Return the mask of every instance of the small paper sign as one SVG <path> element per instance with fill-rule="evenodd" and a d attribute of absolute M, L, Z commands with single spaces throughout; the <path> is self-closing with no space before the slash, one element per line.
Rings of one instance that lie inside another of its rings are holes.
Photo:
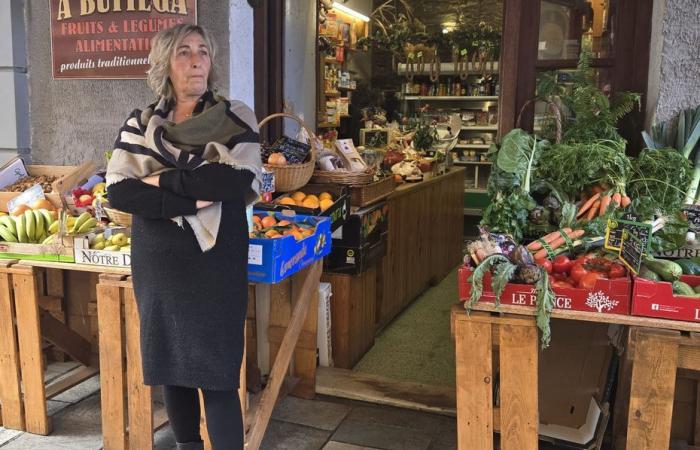
<path fill-rule="evenodd" d="M 466 56 L 468 54 L 468 50 L 466 48 L 462 48 L 464 49 L 461 49 L 460 54 L 462 56 Z"/>
<path fill-rule="evenodd" d="M 688 227 L 690 231 L 695 232 L 700 231 L 700 206 L 694 205 L 688 205 L 683 210 L 687 218 L 688 222 Z"/>
<path fill-rule="evenodd" d="M 635 275 L 639 273 L 644 255 L 648 244 L 648 240 L 640 239 L 628 230 L 623 230 L 622 235 L 621 246 L 619 256 L 620 259 Z"/>
<path fill-rule="evenodd" d="M 422 55 L 422 51 L 421 51 L 417 53 L 417 58 L 422 58 L 423 54 Z"/>
<path fill-rule="evenodd" d="M 413 52 L 410 52 L 407 57 L 409 58 L 407 59 L 414 59 L 415 55 Z"/>
<path fill-rule="evenodd" d="M 16 206 L 23 204 L 30 205 L 40 199 L 45 199 L 45 197 L 42 186 L 40 184 L 36 184 L 31 187 L 16 197 L 13 198 L 7 202 L 8 211 L 13 211 Z"/>
<path fill-rule="evenodd" d="M 609 219 L 605 239 L 605 247 L 606 249 L 619 251 L 621 248 L 622 234 L 624 230 L 630 230 L 639 238 L 648 240 L 652 232 L 652 225 L 640 222 L 638 222 L 638 217 L 631 213 L 629 213 L 624 215 L 621 219 Z"/>

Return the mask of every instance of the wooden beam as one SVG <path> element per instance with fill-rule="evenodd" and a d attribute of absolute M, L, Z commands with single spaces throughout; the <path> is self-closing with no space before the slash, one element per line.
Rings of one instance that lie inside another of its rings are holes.
<path fill-rule="evenodd" d="M 247 447 L 251 450 L 258 450 L 262 441 L 264 433 L 268 424 L 278 395 L 294 351 L 294 347 L 301 331 L 313 297 L 318 288 L 318 283 L 320 278 L 322 262 L 318 260 L 309 270 L 302 285 L 299 297 L 295 303 L 287 331 L 281 344 L 270 373 L 267 386 L 262 395 L 259 410 L 256 415 L 247 440 Z"/>
<path fill-rule="evenodd" d="M 6 428 L 17 430 L 24 430 L 24 414 L 20 382 L 20 361 L 17 336 L 14 324 L 15 319 L 11 275 L 0 271 L 0 405 L 2 405 L 2 424 Z"/>
<path fill-rule="evenodd" d="M 58 348 L 70 356 L 84 365 L 89 366 L 91 362 L 91 343 L 69 328 L 63 323 L 56 319 L 47 311 L 40 309 L 40 319 L 42 336 Z"/>
<path fill-rule="evenodd" d="M 99 368 L 88 366 L 80 366 L 72 371 L 66 376 L 60 380 L 46 386 L 46 398 L 49 399 L 54 397 L 66 391 L 88 379 L 96 375 L 100 372 Z"/>

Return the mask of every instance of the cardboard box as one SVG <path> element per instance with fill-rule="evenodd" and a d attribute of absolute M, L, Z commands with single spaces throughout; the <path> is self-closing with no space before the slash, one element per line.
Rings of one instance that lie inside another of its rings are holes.
<path fill-rule="evenodd" d="M 316 225 L 316 230 L 314 234 L 298 241 L 291 235 L 275 239 L 261 238 L 250 238 L 249 243 L 248 266 L 248 278 L 250 282 L 277 283 L 290 276 L 314 262 L 330 253 L 331 245 L 330 218 L 324 217 L 317 217 L 302 215 L 291 215 L 275 212 L 275 216 L 278 220 L 283 219 L 298 222 L 304 221 Z M 257 211 L 253 213 L 267 213 L 264 211 Z"/>
<path fill-rule="evenodd" d="M 579 288 L 553 288 L 556 298 L 554 308 L 558 309 L 610 314 L 630 315 L 630 295 L 632 287 L 632 282 L 630 278 L 618 278 L 616 279 L 597 279 L 594 289 L 590 291 Z M 534 308 L 536 303 L 536 297 L 534 285 L 508 283 L 501 297 L 501 304 Z M 468 267 L 461 267 L 458 271 L 458 279 L 460 300 L 464 301 L 468 300 L 471 292 L 471 286 L 468 280 L 472 272 Z M 480 301 L 494 303 L 495 295 L 491 288 L 491 274 L 486 274 L 483 281 L 483 294 Z"/>
<path fill-rule="evenodd" d="M 369 243 L 359 247 L 339 245 L 333 243 L 330 254 L 324 261 L 324 271 L 330 272 L 356 275 L 365 271 L 386 254 L 387 246 L 387 233 L 384 233 L 378 242 L 370 244 Z"/>
<path fill-rule="evenodd" d="M 633 285 L 632 298 L 632 315 L 692 322 L 700 322 L 700 298 L 687 297 L 674 295 L 671 283 L 667 282 L 655 282 L 635 276 Z M 700 285 L 700 276 L 684 275 L 680 279 L 693 287 Z"/>
<path fill-rule="evenodd" d="M 131 256 L 130 252 L 115 251 L 95 250 L 89 248 L 89 243 L 99 232 L 93 232 L 74 237 L 74 246 L 75 262 L 81 264 L 115 267 L 130 267 L 131 263 Z M 123 233 L 130 237 L 130 230 L 127 228 L 109 228 L 104 231 L 105 239 L 118 233 Z"/>
<path fill-rule="evenodd" d="M 324 184 L 308 184 L 299 190 L 305 193 L 317 195 L 323 192 L 327 192 L 331 194 L 335 200 L 332 206 L 322 212 L 320 208 L 309 208 L 300 206 L 280 205 L 273 203 L 259 203 L 254 206 L 259 210 L 272 211 L 294 210 L 297 214 L 312 216 L 330 217 L 331 221 L 331 233 L 339 228 L 346 222 L 350 212 L 350 198 L 346 188 L 340 185 Z M 275 201 L 283 197 L 289 197 L 292 193 L 286 193 L 276 197 Z"/>
<path fill-rule="evenodd" d="M 0 258 L 7 259 L 19 259 L 41 261 L 63 262 L 74 263 L 73 237 L 65 236 L 62 240 L 58 240 L 49 244 L 21 243 L 0 242 Z"/>
<path fill-rule="evenodd" d="M 388 231 L 388 204 L 385 200 L 367 207 L 351 212 L 345 224 L 333 233 L 333 246 L 361 247 L 367 244 L 374 244 L 379 242 L 382 234 Z"/>

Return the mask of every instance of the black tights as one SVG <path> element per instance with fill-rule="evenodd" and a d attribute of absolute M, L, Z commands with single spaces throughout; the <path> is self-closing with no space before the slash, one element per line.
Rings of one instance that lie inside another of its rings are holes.
<path fill-rule="evenodd" d="M 243 450 L 243 427 L 240 401 L 237 390 L 221 391 L 203 390 L 207 427 L 213 450 Z M 169 420 L 177 442 L 181 443 L 200 442 L 201 438 L 199 429 L 200 419 L 200 405 L 197 389 L 177 386 L 164 386 L 164 400 Z"/>

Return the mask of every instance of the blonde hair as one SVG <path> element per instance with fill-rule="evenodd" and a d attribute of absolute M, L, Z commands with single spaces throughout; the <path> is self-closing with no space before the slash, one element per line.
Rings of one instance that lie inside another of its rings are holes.
<path fill-rule="evenodd" d="M 206 30 L 199 25 L 181 24 L 158 32 L 153 39 L 148 59 L 150 67 L 147 73 L 147 81 L 149 86 L 156 95 L 173 101 L 176 95 L 170 78 L 170 59 L 182 41 L 191 33 L 197 33 L 202 37 L 209 51 L 211 66 L 207 81 L 208 88 L 213 90 L 217 75 L 215 68 L 216 46 Z"/>

